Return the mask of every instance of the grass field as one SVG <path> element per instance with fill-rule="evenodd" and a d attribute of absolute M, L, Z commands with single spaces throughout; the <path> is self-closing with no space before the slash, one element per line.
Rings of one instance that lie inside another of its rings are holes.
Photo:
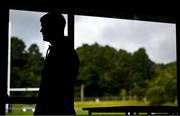
<path fill-rule="evenodd" d="M 93 107 L 104 107 L 109 106 L 107 107 L 114 106 L 143 106 L 147 105 L 143 102 L 139 101 L 134 101 L 130 100 L 132 101 L 128 100 L 130 101 L 103 101 L 97 102 L 93 101 L 79 102 L 75 102 L 75 106 L 77 114 L 78 115 L 86 115 L 89 113 L 86 111 L 82 110 L 82 108 Z"/>
<path fill-rule="evenodd" d="M 94 107 L 100 107 L 109 106 L 107 107 L 112 106 L 144 106 L 148 105 L 146 104 L 142 101 L 135 101 L 130 100 L 126 101 L 101 101 L 97 102 L 93 101 L 83 101 L 75 102 L 75 106 L 76 114 L 79 115 L 88 115 L 88 111 L 81 110 L 83 109 L 81 108 Z M 19 104 L 13 104 L 13 109 L 11 113 L 7 113 L 7 115 L 28 115 L 32 116 L 33 112 L 31 111 L 29 111 L 23 112 L 22 109 L 23 106 L 29 106 L 34 108 L 35 106 L 35 105 Z M 168 105 L 176 105 L 174 104 L 165 104 Z"/>

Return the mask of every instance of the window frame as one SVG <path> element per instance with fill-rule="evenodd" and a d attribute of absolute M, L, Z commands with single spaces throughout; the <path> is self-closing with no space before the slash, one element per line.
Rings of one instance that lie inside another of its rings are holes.
<path fill-rule="evenodd" d="M 68 15 L 67 20 L 68 18 L 68 35 L 71 39 L 71 45 L 74 49 L 74 25 L 75 15 L 80 15 L 95 16 L 106 17 L 117 18 L 132 19 L 150 21 L 162 22 L 175 23 L 176 25 L 176 43 L 177 63 L 177 92 L 178 96 L 177 101 L 178 99 L 177 107 L 179 107 L 180 105 L 180 94 L 179 90 L 180 86 L 180 79 L 178 78 L 179 74 L 178 70 L 180 69 L 180 63 L 179 65 L 180 57 L 179 58 L 180 51 L 179 47 L 180 42 L 179 37 L 179 23 L 177 19 L 177 17 L 171 16 L 167 17 L 163 17 L 159 14 L 154 15 L 154 16 L 147 13 L 143 13 L 143 15 L 139 14 L 132 13 L 129 11 L 126 12 L 122 10 L 114 10 L 118 12 L 114 12 L 113 10 L 104 10 L 106 11 L 96 9 L 92 9 L 74 8 L 76 9 L 68 8 L 64 8 L 50 5 L 50 8 L 47 3 L 47 5 L 42 5 L 38 4 L 34 6 L 33 6 L 32 2 L 29 7 L 26 7 L 27 2 L 23 2 L 20 6 L 18 3 L 13 3 L 8 6 L 7 6 L 2 10 L 0 10 L 1 15 L 4 16 L 0 19 L 2 19 L 1 24 L 2 26 L 0 32 L 1 30 L 1 37 L 3 38 L 0 43 L 0 51 L 1 55 L 0 60 L 0 110 L 0 115 L 5 115 L 5 105 L 8 103 L 20 104 L 23 103 L 28 104 L 32 104 L 36 103 L 37 99 L 38 98 L 28 97 L 8 97 L 7 94 L 7 77 L 8 65 L 7 67 L 8 61 L 8 33 L 9 17 L 9 13 L 10 9 L 25 10 L 33 11 L 46 12 L 51 10 L 55 10 L 59 9 L 60 10 L 64 13 Z"/>

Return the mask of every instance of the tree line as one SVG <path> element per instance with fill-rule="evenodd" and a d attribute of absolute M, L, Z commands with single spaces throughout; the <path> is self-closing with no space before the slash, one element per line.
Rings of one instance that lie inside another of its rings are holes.
<path fill-rule="evenodd" d="M 83 84 L 84 88 L 83 93 L 85 97 L 91 97 L 114 96 L 124 97 L 129 96 L 136 96 L 140 100 L 145 99 L 152 104 L 158 105 L 167 102 L 175 102 L 177 94 L 177 89 L 176 82 L 177 84 L 176 67 L 176 61 L 166 64 L 157 64 L 151 60 L 146 52 L 145 48 L 140 48 L 136 51 L 134 53 L 130 53 L 123 49 L 117 50 L 109 45 L 103 46 L 99 45 L 97 42 L 92 45 L 85 44 L 80 47 L 76 49 L 80 59 L 80 69 L 75 88 L 75 97 L 79 97 L 81 93 L 80 90 Z M 27 50 L 25 44 L 22 40 L 17 37 L 12 37 L 11 40 L 11 87 L 38 87 L 41 79 L 41 71 L 43 64 L 44 59 L 42 55 L 39 50 L 39 48 L 36 44 L 32 44 Z M 31 96 L 35 94 L 31 93 L 27 95 Z"/>

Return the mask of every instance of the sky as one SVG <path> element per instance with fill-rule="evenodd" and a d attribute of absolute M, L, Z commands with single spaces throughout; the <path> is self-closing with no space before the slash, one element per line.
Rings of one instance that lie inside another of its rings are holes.
<path fill-rule="evenodd" d="M 121 19 L 110 18 L 75 15 L 75 48 L 79 47 L 86 43 L 87 44 L 92 44 L 96 42 L 102 45 L 108 45 L 117 49 L 117 50 L 122 49 L 128 52 L 132 53 L 137 50 L 141 47 L 144 47 L 151 60 L 157 63 L 168 63 L 176 60 L 176 25 L 171 23 L 164 23 L 144 21 L 133 20 Z M 9 30 L 11 36 L 15 36 L 21 38 L 25 43 L 27 47 L 33 43 L 38 44 L 41 52 L 45 55 L 46 50 L 49 43 L 43 41 L 40 31 L 41 28 L 39 18 L 45 14 L 45 12 L 35 12 L 15 10 L 10 10 L 10 32 Z M 67 26 L 65 29 L 65 35 L 67 35 Z M 67 15 L 63 15 L 67 19 Z"/>

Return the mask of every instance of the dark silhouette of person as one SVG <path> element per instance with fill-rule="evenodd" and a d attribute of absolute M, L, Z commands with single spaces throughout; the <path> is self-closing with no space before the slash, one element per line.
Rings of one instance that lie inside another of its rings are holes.
<path fill-rule="evenodd" d="M 44 67 L 42 71 L 42 78 L 40 86 L 40 88 L 38 96 L 38 102 L 37 102 L 35 110 L 34 115 L 75 115 L 74 102 L 74 87 L 75 83 L 79 70 L 79 59 L 77 54 L 73 47 L 71 45 L 70 40 L 71 39 L 66 36 L 64 36 L 64 30 L 66 23 L 65 19 L 60 12 L 50 12 L 42 16 L 40 20 L 42 29 L 41 27 L 40 33 L 41 32 L 43 36 L 43 40 L 49 42 L 50 44 L 46 54 L 46 58 L 44 62 Z"/>

